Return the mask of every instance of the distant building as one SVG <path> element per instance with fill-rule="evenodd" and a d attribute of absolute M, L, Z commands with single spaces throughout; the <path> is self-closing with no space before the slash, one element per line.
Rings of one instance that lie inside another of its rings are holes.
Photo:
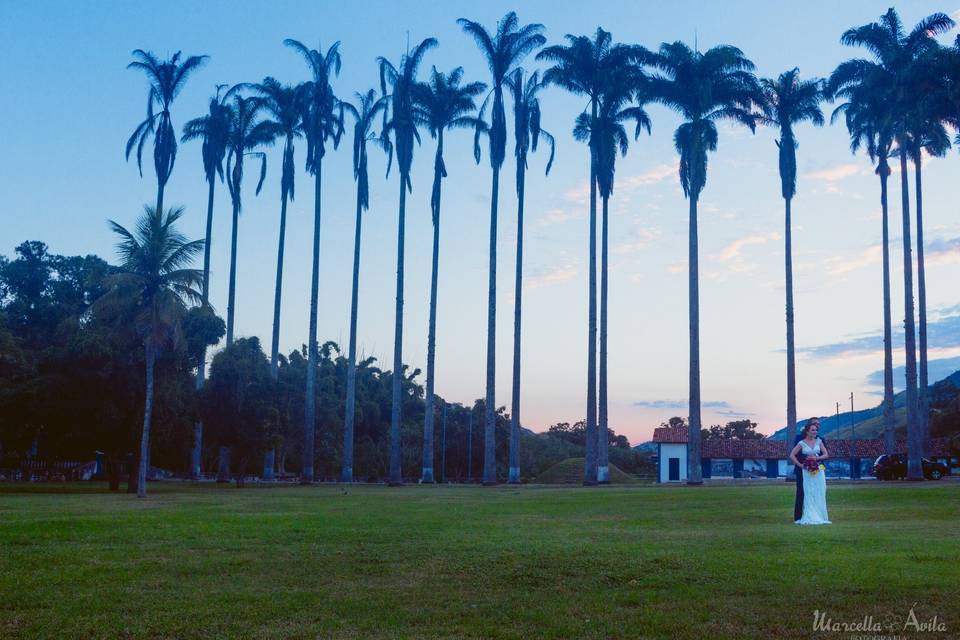
<path fill-rule="evenodd" d="M 759 439 L 753 440 L 703 439 L 701 443 L 701 469 L 704 480 L 714 477 L 740 478 L 757 477 L 774 479 L 793 474 L 793 465 L 789 463 L 788 455 L 792 445 L 783 440 Z M 875 459 L 884 453 L 883 441 L 879 439 L 844 440 L 823 438 L 831 457 L 826 461 L 829 477 L 861 478 L 869 476 Z M 652 442 L 657 446 L 657 482 L 685 482 L 687 478 L 687 453 L 688 427 L 656 427 Z M 931 458 L 950 465 L 950 453 L 947 439 L 931 439 Z M 896 441 L 895 453 L 906 453 L 906 441 Z"/>

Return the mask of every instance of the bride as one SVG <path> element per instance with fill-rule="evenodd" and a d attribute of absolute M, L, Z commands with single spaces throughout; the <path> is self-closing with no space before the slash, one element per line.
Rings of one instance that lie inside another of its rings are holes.
<path fill-rule="evenodd" d="M 801 439 L 790 453 L 790 461 L 802 469 L 803 505 L 802 517 L 795 523 L 803 525 L 831 524 L 828 515 L 826 503 L 826 489 L 825 468 L 820 466 L 820 462 L 828 458 L 828 452 L 822 441 L 818 436 L 819 425 L 815 422 L 806 424 L 803 430 Z M 808 466 L 814 466 L 815 470 L 811 470 Z"/>

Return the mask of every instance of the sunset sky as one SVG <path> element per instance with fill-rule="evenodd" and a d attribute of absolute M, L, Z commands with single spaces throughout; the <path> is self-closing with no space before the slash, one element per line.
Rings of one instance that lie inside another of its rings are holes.
<path fill-rule="evenodd" d="M 303 59 L 281 44 L 289 36 L 314 47 L 342 41 L 343 69 L 333 86 L 342 98 L 378 85 L 376 56 L 398 60 L 409 42 L 437 36 L 440 46 L 426 56 L 420 75 L 463 65 L 466 80 L 490 80 L 478 49 L 454 22 L 464 16 L 493 27 L 500 16 L 515 7 L 522 22 L 542 22 L 552 44 L 568 33 L 591 34 L 599 24 L 618 40 L 653 48 L 678 38 L 703 49 L 721 43 L 737 45 L 767 78 L 797 66 L 804 77 L 827 75 L 842 60 L 867 53 L 838 43 L 844 29 L 876 20 L 888 5 L 867 1 L 595 3 L 496 1 L 480 3 L 328 2 L 79 3 L 69 2 L 4 3 L 0 11 L 0 193 L 0 252 L 9 255 L 22 240 L 43 239 L 56 254 L 98 254 L 115 261 L 108 217 L 128 225 L 156 195 L 152 163 L 145 163 L 143 179 L 123 154 L 126 139 L 144 116 L 147 84 L 142 74 L 124 69 L 134 48 L 211 56 L 173 105 L 175 128 L 203 112 L 216 84 L 259 81 L 269 74 L 288 84 L 308 79 Z M 774 131 L 722 124 L 700 208 L 702 390 L 706 425 L 748 416 L 767 434 L 785 424 L 783 212 Z M 853 391 L 859 408 L 877 404 L 882 386 L 882 321 L 879 183 L 866 156 L 851 154 L 846 129 L 838 125 L 798 127 L 798 194 L 794 202 L 794 256 L 799 414 L 828 414 Z M 687 203 L 680 189 L 672 137 L 679 118 L 662 107 L 649 106 L 654 133 L 642 136 L 618 162 L 611 208 L 610 323 L 610 426 L 637 444 L 672 415 L 687 415 Z M 587 102 L 551 87 L 542 96 L 543 126 L 557 137 L 557 158 L 549 177 L 543 175 L 546 153 L 531 155 L 526 204 L 522 421 L 537 432 L 558 421 L 579 421 L 585 413 L 588 149 L 571 138 L 572 123 Z M 471 134 L 454 131 L 445 139 L 448 174 L 443 193 L 436 392 L 451 401 L 467 402 L 484 395 L 490 169 L 486 157 L 474 164 Z M 945 159 L 929 159 L 923 177 L 932 381 L 960 368 L 960 204 L 960 156 L 952 149 Z M 389 368 L 392 358 L 398 181 L 394 172 L 384 181 L 385 158 L 371 151 L 371 208 L 365 219 L 359 325 L 360 349 Z M 279 204 L 280 148 L 270 149 L 267 181 L 260 197 L 254 197 L 255 171 L 249 171 L 239 234 L 237 334 L 270 337 Z M 349 141 L 324 161 L 319 338 L 347 344 L 355 193 Z M 413 193 L 408 199 L 404 361 L 425 367 L 430 257 L 429 197 L 435 143 L 426 132 L 414 158 Z M 289 210 L 281 342 L 285 352 L 299 347 L 307 337 L 313 185 L 302 169 L 305 142 L 297 147 L 297 196 Z M 501 181 L 498 280 L 497 403 L 510 405 L 516 203 L 512 135 Z M 182 228 L 191 239 L 203 237 L 206 197 L 198 142 L 181 145 L 165 203 L 188 208 Z M 230 206 L 226 186 L 218 184 L 212 255 L 212 303 L 226 315 Z M 899 173 L 897 165 L 891 183 L 891 254 L 894 328 L 903 327 L 903 292 Z M 903 1 L 896 7 L 908 27 L 936 10 L 959 16 L 958 5 Z M 903 362 L 902 333 L 894 359 Z"/>

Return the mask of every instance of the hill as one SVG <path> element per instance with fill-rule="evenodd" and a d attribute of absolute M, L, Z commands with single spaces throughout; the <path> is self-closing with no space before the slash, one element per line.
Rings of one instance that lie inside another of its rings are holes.
<path fill-rule="evenodd" d="M 583 484 L 583 475 L 584 460 L 583 456 L 578 458 L 569 458 L 554 465 L 536 477 L 534 482 L 540 484 Z M 609 464 L 609 474 L 611 484 L 620 484 L 638 482 L 635 478 L 624 472 L 613 464 Z"/>
<path fill-rule="evenodd" d="M 835 415 L 820 417 L 820 434 L 827 438 L 842 439 L 850 438 L 855 432 L 856 438 L 874 438 L 882 436 L 883 428 L 882 401 L 874 407 L 852 412 L 846 412 Z M 955 397 L 960 389 L 960 369 L 944 379 L 929 386 L 931 397 L 943 395 L 943 391 Z M 905 436 L 906 422 L 906 392 L 902 391 L 894 395 L 895 429 L 899 437 Z M 786 439 L 787 427 L 783 427 L 770 436 L 771 439 Z M 807 419 L 798 420 L 798 427 L 805 426 Z"/>

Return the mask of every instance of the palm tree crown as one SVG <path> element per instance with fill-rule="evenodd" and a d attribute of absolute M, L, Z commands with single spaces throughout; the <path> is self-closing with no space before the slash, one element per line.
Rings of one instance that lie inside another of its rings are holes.
<path fill-rule="evenodd" d="M 222 97 L 220 92 L 228 85 L 217 85 L 215 95 L 210 98 L 207 115 L 192 119 L 184 125 L 181 141 L 185 142 L 198 139 L 202 142 L 202 158 L 205 177 L 208 183 L 213 182 L 218 174 L 223 180 L 223 163 L 227 150 L 227 139 L 229 132 L 231 111 L 226 102 L 226 91 Z"/>
<path fill-rule="evenodd" d="M 284 145 L 281 175 L 281 198 L 294 200 L 295 192 L 294 141 L 303 136 L 302 113 L 302 104 L 306 89 L 306 85 L 291 86 L 282 84 L 272 77 L 267 77 L 256 88 L 263 98 L 263 107 L 270 117 L 263 121 L 268 134 L 277 139 L 284 139 Z"/>
<path fill-rule="evenodd" d="M 356 106 L 347 102 L 341 103 L 347 113 L 355 118 L 353 152 L 352 160 L 354 177 L 358 184 L 358 202 L 364 211 L 369 209 L 369 188 L 367 142 L 372 142 L 386 150 L 383 139 L 373 132 L 373 127 L 378 116 L 387 106 L 387 101 L 384 97 L 378 98 L 374 89 L 370 89 L 364 94 L 356 93 L 355 97 L 357 102 Z"/>
<path fill-rule="evenodd" d="M 230 107 L 230 124 L 227 142 L 227 181 L 230 194 L 239 207 L 241 201 L 240 190 L 242 182 L 244 158 L 248 156 L 260 157 L 261 168 L 255 194 L 259 194 L 266 176 L 266 154 L 255 149 L 273 144 L 275 137 L 275 129 L 269 122 L 258 119 L 265 106 L 265 100 L 259 97 L 239 95 L 238 91 L 247 85 L 237 85 L 229 91 L 233 101 Z"/>
<path fill-rule="evenodd" d="M 555 157 L 555 141 L 554 136 L 541 127 L 541 112 L 539 92 L 548 85 L 536 71 L 525 78 L 523 69 L 518 67 L 505 80 L 512 98 L 514 110 L 515 156 L 517 160 L 517 177 L 519 190 L 522 172 L 528 168 L 527 157 L 530 151 L 536 151 L 541 137 L 545 139 L 550 147 L 550 153 L 544 173 L 548 175 Z"/>
<path fill-rule="evenodd" d="M 324 55 L 321 47 L 310 49 L 295 39 L 285 39 L 284 44 L 301 54 L 310 69 L 312 79 L 302 85 L 301 116 L 303 132 L 307 140 L 306 168 L 309 173 L 315 175 L 326 152 L 326 141 L 332 139 L 335 149 L 339 144 L 340 137 L 343 132 L 343 110 L 338 108 L 340 104 L 333 91 L 330 81 L 332 75 L 339 76 L 342 62 L 339 51 L 340 41 L 333 43 Z"/>

